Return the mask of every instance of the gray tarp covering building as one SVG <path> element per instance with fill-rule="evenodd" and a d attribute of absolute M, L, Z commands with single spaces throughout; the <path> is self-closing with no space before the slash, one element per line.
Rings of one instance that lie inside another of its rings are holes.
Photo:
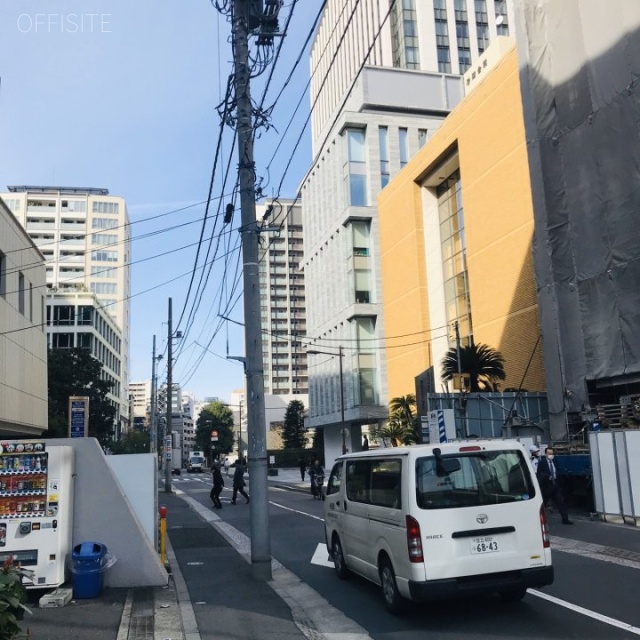
<path fill-rule="evenodd" d="M 567 414 L 578 414 L 599 402 L 616 402 L 619 395 L 640 392 L 640 87 L 640 0 L 516 0 L 518 54 L 521 67 L 521 83 L 535 216 L 534 256 L 543 339 L 552 438 L 561 440 L 567 432 Z"/>

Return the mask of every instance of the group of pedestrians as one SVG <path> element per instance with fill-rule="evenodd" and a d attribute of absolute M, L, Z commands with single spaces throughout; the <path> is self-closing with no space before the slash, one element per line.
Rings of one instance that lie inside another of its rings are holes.
<path fill-rule="evenodd" d="M 545 506 L 549 506 L 550 501 L 554 502 L 561 516 L 563 525 L 572 525 L 574 522 L 569 519 L 567 508 L 554 461 L 554 451 L 552 447 L 546 447 L 544 456 L 540 457 L 540 450 L 538 446 L 533 445 L 529 447 L 531 458 L 531 462 L 537 477 Z"/>
<path fill-rule="evenodd" d="M 212 469 L 213 485 L 210 493 L 210 497 L 213 503 L 213 508 L 218 509 L 222 508 L 222 504 L 220 500 L 220 495 L 224 487 L 224 480 L 221 469 L 223 465 L 228 478 L 230 463 L 226 457 L 222 465 L 219 460 L 214 460 Z M 244 478 L 246 467 L 244 460 L 239 459 L 236 464 L 233 476 L 233 491 L 231 503 L 235 505 L 238 493 L 239 493 L 245 498 L 247 505 L 250 501 L 250 497 L 246 492 L 244 488 L 246 485 Z"/>

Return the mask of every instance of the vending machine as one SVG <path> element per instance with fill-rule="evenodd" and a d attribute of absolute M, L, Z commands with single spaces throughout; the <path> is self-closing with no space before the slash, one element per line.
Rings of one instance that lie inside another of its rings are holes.
<path fill-rule="evenodd" d="M 42 440 L 0 441 L 0 562 L 4 562 L 10 556 L 25 568 L 34 572 L 30 583 L 25 580 L 25 586 L 32 588 L 44 588 L 60 586 L 65 582 L 65 564 L 71 551 L 73 502 L 74 452 L 71 446 L 47 446 Z"/>

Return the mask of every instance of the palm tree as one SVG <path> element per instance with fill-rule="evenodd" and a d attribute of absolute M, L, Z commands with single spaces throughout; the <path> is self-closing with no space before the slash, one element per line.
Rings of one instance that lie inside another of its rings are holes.
<path fill-rule="evenodd" d="M 392 398 L 389 404 L 390 414 L 390 422 L 397 422 L 405 428 L 405 432 L 402 438 L 403 444 L 409 444 L 413 442 L 419 442 L 418 425 L 418 421 L 414 411 L 417 413 L 416 394 L 407 394 L 407 395 Z"/>
<path fill-rule="evenodd" d="M 405 424 L 402 419 L 402 415 L 396 414 L 391 414 L 388 421 L 384 428 L 380 430 L 378 436 L 384 440 L 389 439 L 393 447 L 396 447 L 407 443 L 411 438 L 413 434 L 412 429 Z"/>
<path fill-rule="evenodd" d="M 504 358 L 500 352 L 482 343 L 464 346 L 460 348 L 460 371 L 469 375 L 469 392 L 486 391 L 498 391 L 498 381 L 506 378 L 504 367 Z M 442 380 L 447 381 L 452 380 L 458 373 L 458 366 L 457 351 L 455 347 L 448 350 L 442 361 Z"/>

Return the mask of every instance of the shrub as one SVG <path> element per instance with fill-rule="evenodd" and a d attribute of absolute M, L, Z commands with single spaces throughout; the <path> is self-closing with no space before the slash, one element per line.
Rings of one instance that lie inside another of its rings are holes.
<path fill-rule="evenodd" d="M 10 640 L 17 637 L 20 630 L 18 623 L 23 617 L 25 611 L 32 613 L 25 605 L 27 598 L 27 593 L 22 581 L 24 577 L 31 577 L 33 572 L 23 568 L 18 564 L 14 564 L 13 556 L 9 556 L 2 566 L 0 573 L 0 640 Z"/>

